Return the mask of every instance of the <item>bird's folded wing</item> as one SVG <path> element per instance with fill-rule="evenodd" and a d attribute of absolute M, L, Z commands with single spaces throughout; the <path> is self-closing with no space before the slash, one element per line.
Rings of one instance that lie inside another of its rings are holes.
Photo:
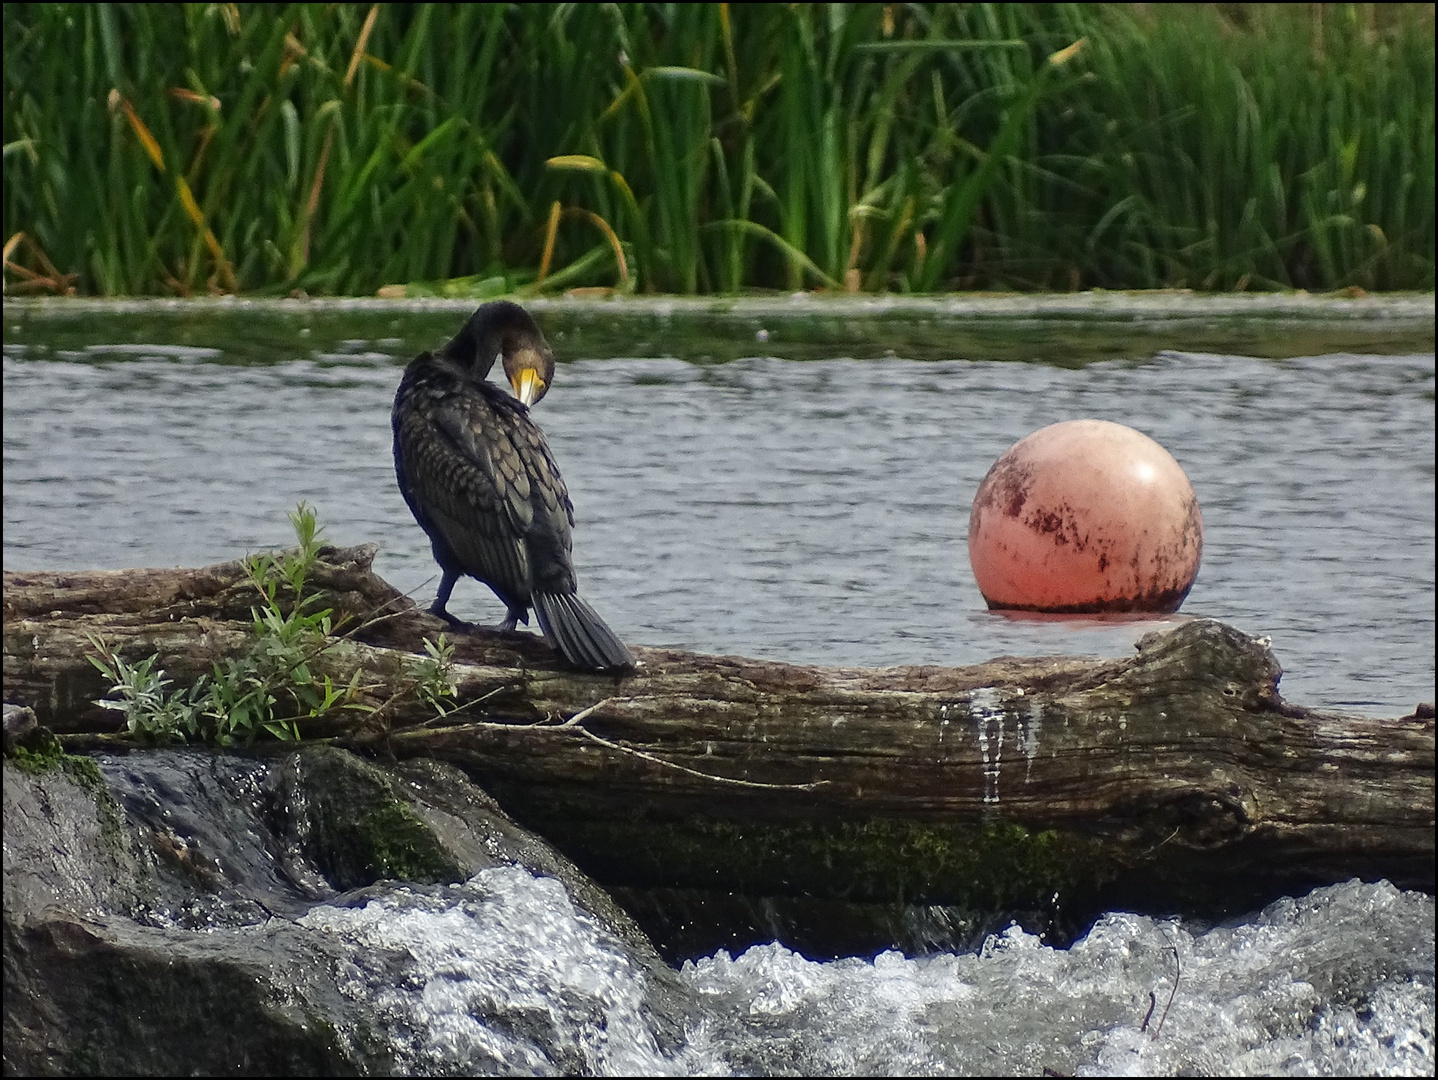
<path fill-rule="evenodd" d="M 465 572 L 483 580 L 511 598 L 528 596 L 529 563 L 525 539 L 533 520 L 529 479 L 522 459 L 512 445 L 505 423 L 482 402 L 443 402 L 430 410 L 431 430 L 410 432 L 408 423 L 401 423 L 399 435 L 413 494 Z"/>

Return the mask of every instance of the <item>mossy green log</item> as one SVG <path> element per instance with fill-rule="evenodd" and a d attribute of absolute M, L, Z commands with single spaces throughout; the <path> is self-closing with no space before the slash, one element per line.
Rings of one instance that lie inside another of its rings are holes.
<path fill-rule="evenodd" d="M 1090 895 L 1126 868 L 1114 863 L 1109 845 L 1073 834 L 1000 821 L 973 825 L 914 822 L 893 818 L 776 824 L 694 817 L 678 820 L 551 818 L 535 813 L 525 819 L 598 880 L 636 888 L 693 888 L 765 896 L 819 895 L 859 903 L 951 905 L 977 911 L 1046 906 L 1054 896 Z"/>

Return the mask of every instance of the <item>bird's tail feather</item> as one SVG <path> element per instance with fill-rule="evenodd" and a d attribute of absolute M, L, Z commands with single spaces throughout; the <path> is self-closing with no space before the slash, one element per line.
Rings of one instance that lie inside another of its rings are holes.
<path fill-rule="evenodd" d="M 598 671 L 633 667 L 635 662 L 630 652 L 594 610 L 576 594 L 535 592 L 532 598 L 539 624 L 546 637 L 571 664 L 580 669 Z"/>

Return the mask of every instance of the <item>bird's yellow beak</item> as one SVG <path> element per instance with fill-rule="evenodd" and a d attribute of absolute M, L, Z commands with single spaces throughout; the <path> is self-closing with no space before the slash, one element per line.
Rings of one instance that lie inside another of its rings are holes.
<path fill-rule="evenodd" d="M 546 386 L 545 382 L 536 369 L 529 367 L 525 367 L 511 375 L 510 382 L 516 396 L 524 405 L 529 406 L 541 396 Z"/>

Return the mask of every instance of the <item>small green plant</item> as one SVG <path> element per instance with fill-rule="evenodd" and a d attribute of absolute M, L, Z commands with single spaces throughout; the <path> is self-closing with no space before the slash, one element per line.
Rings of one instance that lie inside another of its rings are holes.
<path fill-rule="evenodd" d="M 259 606 L 251 608 L 254 641 L 245 652 L 218 661 L 187 690 L 172 690 L 156 654 L 131 665 L 100 639 L 90 638 L 98 654 L 88 659 L 112 684 L 109 692 L 116 697 L 97 700 L 98 705 L 124 713 L 128 732 L 149 742 L 202 740 L 225 746 L 237 739 L 252 740 L 262 731 L 278 739 L 298 740 L 300 721 L 317 719 L 342 708 L 369 709 L 361 701 L 360 671 L 356 671 L 347 685 L 336 687 L 329 675 L 317 676 L 310 665 L 319 653 L 333 646 L 331 609 L 313 610 L 320 597 L 305 590 L 321 546 L 314 508 L 303 502 L 289 516 L 299 544 L 292 552 L 259 554 L 246 561 L 247 576 L 262 598 Z"/>
<path fill-rule="evenodd" d="M 433 708 L 440 717 L 447 715 L 450 710 L 448 703 L 453 701 L 458 689 L 453 668 L 453 645 L 442 632 L 436 641 L 425 637 L 423 643 L 428 656 L 415 664 L 415 673 L 417 680 L 416 692 L 421 701 Z"/>
<path fill-rule="evenodd" d="M 98 638 L 91 636 L 90 640 L 98 654 L 87 658 L 113 684 L 108 691 L 119 699 L 97 699 L 95 703 L 104 708 L 121 712 L 124 716 L 128 732 L 141 739 L 156 742 L 185 741 L 199 734 L 202 728 L 203 700 L 197 700 L 193 689 L 188 692 L 166 690 L 174 681 L 166 678 L 164 670 L 154 667 L 159 657 L 154 654 L 132 665 Z"/>
<path fill-rule="evenodd" d="M 299 544 L 292 552 L 258 554 L 247 561 L 247 573 L 263 601 L 259 608 L 251 608 L 255 643 L 248 653 L 216 664 L 210 687 L 213 712 L 227 721 L 228 733 L 252 737 L 260 728 L 281 739 L 299 739 L 298 720 L 317 718 L 333 709 L 353 704 L 358 696 L 358 670 L 347 687 L 337 690 L 328 676 L 316 678 L 309 665 L 315 655 L 330 645 L 332 609 L 309 611 L 319 599 L 305 588 L 321 547 L 315 509 L 303 501 L 289 516 Z"/>
<path fill-rule="evenodd" d="M 252 580 L 269 601 L 273 602 L 276 589 L 281 584 L 288 585 L 296 598 L 303 597 L 307 576 L 317 559 L 321 547 L 320 538 L 323 528 L 317 524 L 316 510 L 303 500 L 288 516 L 298 542 L 296 549 L 288 552 L 259 554 L 248 559 L 247 566 Z"/>

